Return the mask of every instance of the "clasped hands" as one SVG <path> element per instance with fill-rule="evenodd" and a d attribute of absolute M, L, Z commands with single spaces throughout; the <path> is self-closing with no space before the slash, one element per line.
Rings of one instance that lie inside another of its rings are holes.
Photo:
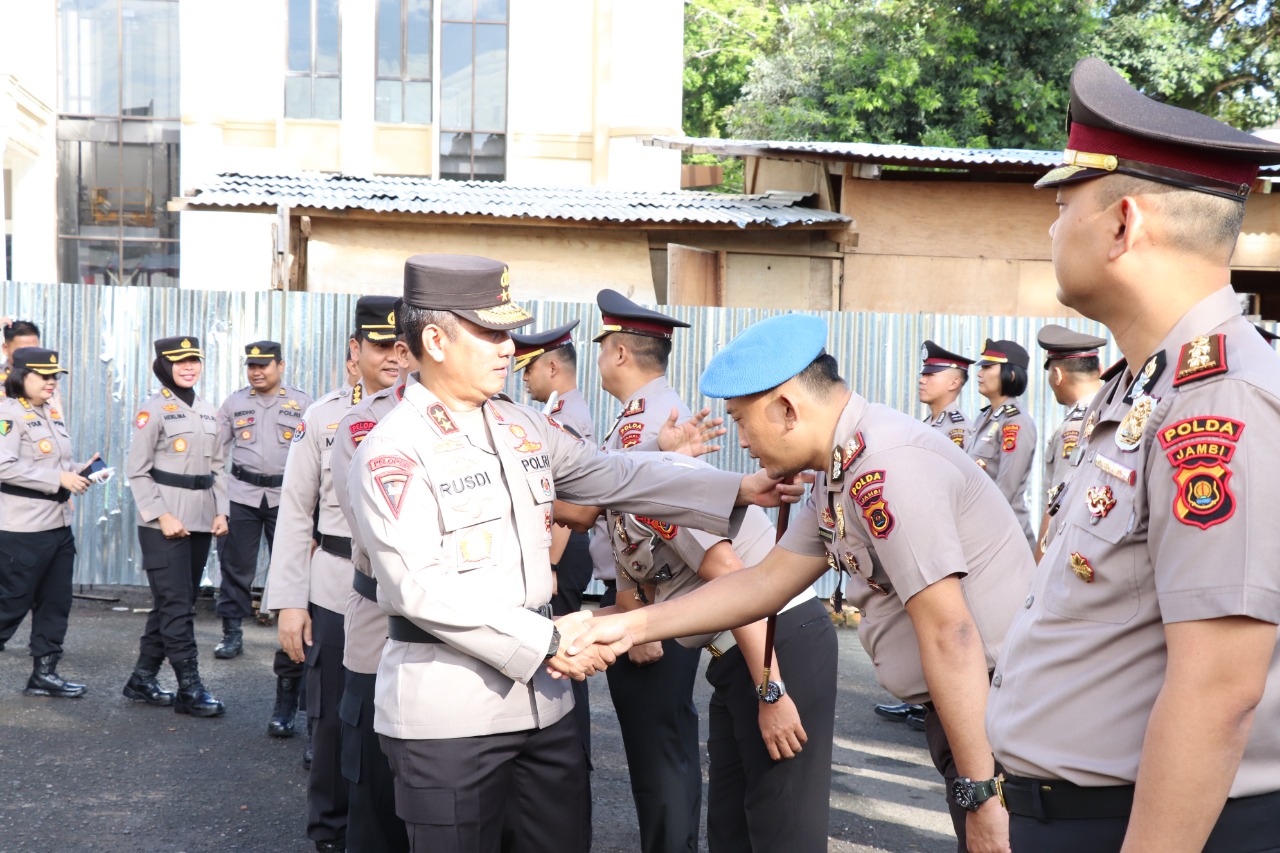
<path fill-rule="evenodd" d="M 558 653 L 547 660 L 547 670 L 552 677 L 579 680 L 603 672 L 632 647 L 633 642 L 623 628 L 624 615 L 593 616 L 593 612 L 584 610 L 565 615 L 554 622 L 561 638 Z"/>

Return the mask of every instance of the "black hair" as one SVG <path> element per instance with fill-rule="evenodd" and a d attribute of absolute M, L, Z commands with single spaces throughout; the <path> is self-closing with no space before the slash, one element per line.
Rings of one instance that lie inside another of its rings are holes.
<path fill-rule="evenodd" d="M 398 313 L 399 322 L 403 330 L 406 342 L 415 359 L 422 361 L 425 355 L 422 343 L 422 333 L 428 325 L 437 325 L 449 339 L 454 339 L 460 331 L 459 317 L 448 311 L 420 308 L 406 303 L 401 306 Z"/>
<path fill-rule="evenodd" d="M 40 337 L 40 331 L 37 325 L 31 321 L 19 320 L 15 320 L 8 326 L 4 328 L 4 341 L 11 342 L 15 337 L 29 336 Z"/>
<path fill-rule="evenodd" d="M 4 382 L 3 387 L 5 396 L 13 399 L 26 397 L 25 384 L 25 379 L 28 374 L 32 372 L 30 368 L 23 367 L 11 370 Z"/>
<path fill-rule="evenodd" d="M 1001 394 L 1007 397 L 1019 397 L 1025 392 L 1028 382 L 1028 375 L 1026 369 L 1018 365 L 1006 363 L 1000 365 L 1000 384 Z"/>
<path fill-rule="evenodd" d="M 800 384 L 810 393 L 819 398 L 824 398 L 829 390 L 836 385 L 843 385 L 844 381 L 840 375 L 838 365 L 834 357 L 829 354 L 824 350 L 807 366 L 796 376 Z"/>
<path fill-rule="evenodd" d="M 576 372 L 577 364 L 577 355 L 575 346 L 570 343 L 547 352 L 547 355 L 553 355 L 562 362 L 563 366 L 570 372 Z"/>
<path fill-rule="evenodd" d="M 672 341 L 667 338 L 661 338 L 622 332 L 625 344 L 639 366 L 651 370 L 665 373 L 668 367 L 670 354 L 672 349 Z"/>
<path fill-rule="evenodd" d="M 1074 374 L 1098 376 L 1101 371 L 1100 361 L 1098 356 L 1083 357 L 1052 360 L 1050 366 L 1056 366 L 1068 373 Z"/>

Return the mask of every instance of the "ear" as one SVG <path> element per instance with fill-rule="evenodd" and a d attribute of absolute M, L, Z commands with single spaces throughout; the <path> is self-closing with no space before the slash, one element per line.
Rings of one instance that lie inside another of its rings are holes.
<path fill-rule="evenodd" d="M 553 379 L 557 377 L 560 370 L 560 366 L 558 362 L 555 358 L 546 359 L 546 365 L 548 376 Z"/>
<path fill-rule="evenodd" d="M 789 431 L 795 429 L 799 420 L 799 414 L 795 395 L 789 390 L 779 394 L 769 405 L 776 407 L 780 415 L 784 430 Z"/>
<path fill-rule="evenodd" d="M 360 346 L 358 339 L 354 337 L 349 339 L 349 347 L 348 358 L 352 361 L 358 361 L 359 356 Z"/>
<path fill-rule="evenodd" d="M 1108 255 L 1109 260 L 1115 261 L 1125 254 L 1132 251 L 1140 240 L 1149 239 L 1149 221 L 1145 215 L 1139 202 L 1134 197 L 1126 196 L 1113 205 L 1114 217 L 1112 221 L 1113 227 Z"/>
<path fill-rule="evenodd" d="M 439 325 L 429 324 L 422 329 L 421 337 L 422 349 L 426 357 L 437 363 L 443 363 L 446 345 L 448 338 Z"/>
<path fill-rule="evenodd" d="M 1052 388 L 1062 384 L 1065 378 L 1065 374 L 1060 366 L 1054 365 L 1056 366 L 1051 367 L 1049 373 L 1049 381 Z"/>

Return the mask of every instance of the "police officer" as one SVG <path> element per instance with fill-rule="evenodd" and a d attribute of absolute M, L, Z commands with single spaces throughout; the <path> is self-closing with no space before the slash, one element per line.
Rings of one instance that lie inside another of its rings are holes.
<path fill-rule="evenodd" d="M 79 473 L 84 465 L 73 462 L 70 439 L 62 413 L 51 405 L 60 374 L 67 373 L 54 350 L 26 347 L 11 351 L 0 407 L 0 590 L 0 650 L 7 643 L 30 610 L 32 614 L 30 649 L 34 667 L 24 692 L 28 696 L 81 697 L 86 691 L 85 685 L 68 682 L 55 670 L 62 653 L 72 599 L 72 579 L 75 551 L 69 496 L 83 494 L 91 483 Z"/>
<path fill-rule="evenodd" d="M 682 647 L 707 649 L 711 657 L 705 676 L 714 689 L 709 708 L 707 837 L 712 851 L 824 851 L 828 848 L 829 802 L 838 644 L 827 611 L 809 586 L 785 604 L 778 615 L 768 677 L 786 686 L 777 696 L 760 697 L 756 686 L 765 682 L 765 621 L 718 633 L 678 638 Z M 658 604 L 692 592 L 718 576 L 761 561 L 774 546 L 775 530 L 762 510 L 750 508 L 738 534 L 731 539 L 650 518 L 610 510 L 607 519 L 619 575 L 619 594 Z M 695 460 L 684 464 L 710 467 Z M 777 808 L 783 800 L 793 805 Z"/>
<path fill-rule="evenodd" d="M 956 446 L 923 422 L 854 394 L 839 377 L 836 361 L 824 351 L 828 323 L 814 315 L 786 314 L 754 324 L 721 350 L 704 371 L 700 391 L 726 400 L 726 413 L 736 422 L 740 443 L 774 476 L 817 471 L 810 495 L 778 544 L 757 566 L 730 574 L 676 600 L 616 616 L 588 619 L 586 632 L 573 645 L 575 649 L 597 639 L 613 643 L 612 652 L 662 637 L 700 634 L 742 624 L 779 609 L 829 568 L 847 573 L 847 598 L 866 614 L 858 631 L 883 687 L 903 700 L 926 704 L 927 741 L 935 764 L 948 783 L 948 800 L 961 851 L 1007 850 L 1007 820 L 995 791 L 996 773 L 982 719 L 990 677 L 1008 625 L 1023 601 L 1034 563 L 1018 535 L 1016 519 L 993 483 Z M 762 695 L 785 690 L 785 685 L 762 685 Z"/>
<path fill-rule="evenodd" d="M 997 485 L 1013 509 L 1030 548 L 1036 547 L 1026 497 L 1037 440 L 1036 425 L 1020 397 L 1025 392 L 1028 380 L 1029 353 L 1014 341 L 987 339 L 981 357 L 976 363 L 979 369 L 979 393 L 989 401 L 975 422 L 968 449 L 969 454 Z"/>
<path fill-rule="evenodd" d="M 520 372 L 530 399 L 549 406 L 544 411 L 587 442 L 594 443 L 594 428 L 590 411 L 577 383 L 577 353 L 572 334 L 580 323 L 575 321 L 538 333 L 528 334 L 510 333 L 515 346 L 513 369 Z M 585 590 L 591 581 L 593 568 L 588 535 L 556 523 L 553 534 L 550 556 L 553 573 L 552 615 L 558 617 L 580 610 Z M 590 713 L 588 680 L 573 682 L 575 717 L 584 746 L 590 756 Z"/>
<path fill-rule="evenodd" d="M 418 255 L 406 261 L 402 324 L 411 350 L 421 364 L 420 382 L 407 385 L 403 401 L 363 439 L 353 458 L 349 488 L 353 514 L 376 576 L 379 603 L 388 614 L 389 639 L 378 668 L 375 725 L 395 775 L 397 813 L 406 821 L 413 851 L 497 851 L 511 800 L 521 850 L 577 852 L 586 849 L 587 766 L 570 713 L 572 693 L 544 671 L 545 660 L 558 654 L 562 637 L 550 618 L 551 573 L 548 555 L 555 497 L 606 505 L 725 533 L 733 502 L 776 502 L 777 482 L 760 473 L 752 477 L 670 466 L 663 455 L 602 454 L 537 411 L 499 399 L 514 348 L 507 332 L 533 319 L 510 297 L 508 269 L 500 262 L 470 256 Z M 590 662 L 572 670 L 581 677 L 595 668 Z M 663 434 L 683 441 L 674 422 Z"/>
<path fill-rule="evenodd" d="M 251 586 L 256 572 L 260 540 L 265 535 L 269 550 L 273 542 L 285 462 L 291 441 L 312 398 L 298 389 L 282 384 L 283 360 L 281 344 L 265 340 L 244 345 L 248 385 L 229 395 L 218 411 L 219 439 L 230 462 L 230 478 L 228 485 L 230 512 L 228 535 L 220 542 L 222 581 L 216 611 L 223 624 L 224 637 L 213 653 L 217 659 L 231 659 L 243 653 L 242 620 L 252 616 Z"/>
<path fill-rule="evenodd" d="M 213 537 L 226 535 L 228 512 L 223 450 L 217 436 L 216 409 L 194 392 L 203 369 L 203 354 L 196 336 L 177 336 L 155 340 L 153 370 L 162 387 L 142 404 L 134 420 L 135 429 L 126 464 L 126 473 L 137 509 L 139 542 L 143 565 L 154 600 L 138 647 L 141 654 L 122 692 L 128 698 L 156 706 L 173 706 L 175 712 L 200 717 L 220 716 L 225 706 L 205 689 L 199 674 L 194 628 L 194 603 Z M 156 678 L 163 658 L 168 658 L 179 681 L 177 695 L 161 689 Z"/>
<path fill-rule="evenodd" d="M 669 639 L 634 648 L 607 672 L 607 680 L 623 739 L 644 852 L 696 850 L 697 846 L 702 786 L 697 709 L 691 696 L 700 661 L 699 650 Z M 603 330 L 594 339 L 598 345 L 597 364 L 602 387 L 623 406 L 603 442 L 604 450 L 627 450 L 655 437 L 674 409 L 685 419 L 691 412 L 665 378 L 675 328 L 687 328 L 689 324 L 640 306 L 612 289 L 603 289 L 596 295 Z M 593 532 L 592 549 L 610 550 L 610 532 L 600 522 Z M 633 593 L 616 597 L 617 607 L 631 609 L 641 606 L 642 600 Z M 615 602 L 602 599 L 602 607 Z M 624 582 L 619 570 L 617 584 Z"/>
<path fill-rule="evenodd" d="M 1060 300 L 1108 327 L 1124 357 L 1088 407 L 1082 443 L 1053 518 L 1054 528 L 1026 605 L 1012 625 L 988 704 L 988 725 L 996 754 L 1009 774 L 1005 787 L 1015 851 L 1233 851 L 1274 849 L 1280 834 L 1280 657 L 1275 653 L 1280 610 L 1280 527 L 1274 522 L 1280 495 L 1273 450 L 1280 435 L 1280 359 L 1242 315 L 1228 267 L 1258 165 L 1280 163 L 1280 146 L 1200 115 L 1148 99 L 1099 59 L 1085 58 L 1071 76 L 1069 148 L 1064 162 L 1036 184 L 1054 190 L 1059 214 L 1050 232 Z"/>
<path fill-rule="evenodd" d="M 397 337 L 394 347 L 400 376 L 395 384 L 367 397 L 350 409 L 337 426 L 330 463 L 334 494 L 350 529 L 352 542 L 353 585 L 348 593 L 344 619 L 345 646 L 342 660 L 346 674 L 339 714 L 342 724 L 341 773 L 348 783 L 348 816 L 346 840 L 348 853 L 395 853 L 409 849 L 405 825 L 395 812 L 393 777 L 374 728 L 376 674 L 387 635 L 386 616 L 377 603 L 377 588 L 367 552 L 362 543 L 350 509 L 348 488 L 352 457 L 360 442 L 402 400 L 408 375 L 419 367 L 404 341 L 399 322 L 402 313 L 396 303 Z"/>
<path fill-rule="evenodd" d="M 1040 347 L 1046 351 L 1044 366 L 1052 393 L 1059 404 L 1068 407 L 1066 417 L 1049 439 L 1045 447 L 1043 484 L 1047 490 L 1046 508 L 1052 503 L 1071 469 L 1068 462 L 1081 440 L 1087 407 L 1101 386 L 1099 349 L 1106 345 L 1106 339 L 1073 331 L 1057 324 L 1048 324 L 1041 329 L 1037 337 Z M 1046 512 L 1042 520 L 1036 548 L 1037 562 L 1042 555 L 1050 516 Z"/>
<path fill-rule="evenodd" d="M 286 660 L 277 659 L 278 694 L 284 688 L 283 679 L 294 675 L 288 664 L 305 664 L 307 692 L 306 711 L 311 722 L 313 757 L 309 771 L 307 837 L 314 841 L 317 851 L 339 851 L 345 848 L 348 799 L 340 764 L 341 721 L 338 710 L 344 683 L 344 640 L 343 621 L 352 580 L 350 532 L 333 490 L 330 461 L 340 419 L 366 396 L 396 383 L 399 365 L 394 354 L 395 328 L 395 297 L 367 296 L 358 299 L 349 349 L 362 377 L 354 386 L 333 390 L 308 407 L 295 433 L 286 463 L 276 535 L 265 593 L 271 607 L 278 610 L 278 633 Z M 291 723 L 292 710 L 278 708 L 273 725 L 285 710 Z M 318 547 L 311 549 L 315 530 Z"/>
<path fill-rule="evenodd" d="M 944 349 L 930 340 L 925 340 L 921 352 L 922 364 L 918 385 L 918 399 L 931 410 L 925 421 L 938 430 L 962 449 L 966 449 L 972 424 L 968 417 L 959 406 L 957 400 L 968 380 L 968 368 L 973 365 L 973 360 Z"/>

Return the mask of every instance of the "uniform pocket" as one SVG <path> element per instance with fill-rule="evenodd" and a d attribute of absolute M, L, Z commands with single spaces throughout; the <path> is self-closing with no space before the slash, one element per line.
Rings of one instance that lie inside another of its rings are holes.
<path fill-rule="evenodd" d="M 145 571 L 150 571 L 167 568 L 170 563 L 170 555 L 167 551 L 158 553 L 149 551 L 142 554 L 142 566 Z"/>

